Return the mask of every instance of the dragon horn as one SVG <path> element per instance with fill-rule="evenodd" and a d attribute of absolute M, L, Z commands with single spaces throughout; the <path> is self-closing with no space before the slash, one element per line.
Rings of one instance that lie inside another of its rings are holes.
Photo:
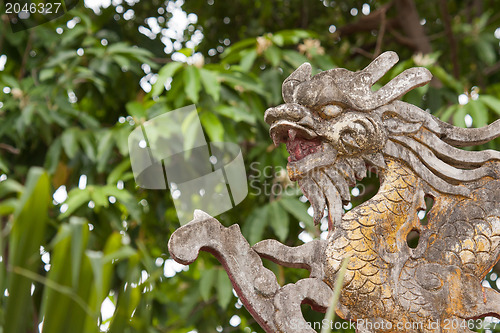
<path fill-rule="evenodd" d="M 430 71 L 422 67 L 415 67 L 406 70 L 397 76 L 388 83 L 378 90 L 375 93 L 363 96 L 355 96 L 359 99 L 352 102 L 362 111 L 369 111 L 391 102 L 397 99 L 413 89 L 427 84 L 432 78 Z M 367 75 L 365 74 L 361 72 L 361 74 Z"/>
<path fill-rule="evenodd" d="M 282 92 L 283 100 L 287 103 L 294 103 L 294 93 L 297 86 L 301 83 L 310 79 L 312 71 L 312 68 L 310 64 L 306 62 L 294 71 L 283 83 L 282 88 Z"/>
<path fill-rule="evenodd" d="M 370 86 L 374 84 L 381 78 L 399 61 L 399 57 L 395 52 L 391 51 L 387 51 L 380 55 L 367 66 L 360 72 L 369 73 L 371 78 Z"/>

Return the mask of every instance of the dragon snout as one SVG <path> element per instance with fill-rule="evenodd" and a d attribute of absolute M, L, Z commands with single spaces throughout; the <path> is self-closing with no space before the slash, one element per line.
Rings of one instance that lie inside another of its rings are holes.
<path fill-rule="evenodd" d="M 309 110 L 303 106 L 299 104 L 293 103 L 288 103 L 267 109 L 264 116 L 264 120 L 270 125 L 280 120 L 286 120 L 294 122 L 297 122 L 311 114 Z"/>

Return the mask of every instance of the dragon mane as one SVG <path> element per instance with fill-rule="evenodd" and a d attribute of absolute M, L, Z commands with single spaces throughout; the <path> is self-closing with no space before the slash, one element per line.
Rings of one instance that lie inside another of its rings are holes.
<path fill-rule="evenodd" d="M 413 105 L 396 100 L 413 89 L 426 84 L 431 80 L 432 76 L 426 68 L 418 67 L 407 69 L 378 90 L 373 93 L 372 86 L 399 60 L 396 53 L 390 51 L 382 54 L 363 70 L 355 72 L 339 68 L 325 71 L 311 77 L 311 66 L 307 62 L 301 66 L 283 82 L 283 98 L 286 103 L 296 103 L 312 109 L 331 104 L 339 105 L 344 109 L 366 113 L 379 119 L 382 123 L 387 136 L 385 144 L 373 159 L 383 163 L 386 156 L 403 160 L 415 170 L 419 176 L 437 190 L 446 193 L 466 196 L 470 195 L 469 183 L 485 177 L 500 178 L 492 166 L 495 161 L 500 161 L 500 152 L 492 150 L 470 151 L 456 148 L 483 144 L 500 136 L 500 119 L 483 128 L 460 128 L 444 122 L 427 112 Z"/>

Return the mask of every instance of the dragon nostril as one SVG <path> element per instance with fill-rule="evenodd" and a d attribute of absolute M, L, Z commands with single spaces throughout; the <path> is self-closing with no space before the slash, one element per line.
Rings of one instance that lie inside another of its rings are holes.
<path fill-rule="evenodd" d="M 271 124 L 277 121 L 282 120 L 288 120 L 292 121 L 297 122 L 308 117 L 310 113 L 308 109 L 301 105 L 292 103 L 287 103 L 289 104 L 284 104 L 274 107 L 267 109 L 264 116 L 265 123 Z M 309 123 L 313 121 L 311 120 L 306 119 Z"/>
<path fill-rule="evenodd" d="M 276 109 L 278 108 L 273 107 L 266 110 L 264 115 L 264 119 L 267 124 L 271 124 L 277 120 L 278 118 L 279 120 L 280 112 Z"/>
<path fill-rule="evenodd" d="M 311 116 L 307 115 L 306 116 L 299 120 L 298 123 L 300 125 L 308 127 L 314 127 L 314 121 Z"/>

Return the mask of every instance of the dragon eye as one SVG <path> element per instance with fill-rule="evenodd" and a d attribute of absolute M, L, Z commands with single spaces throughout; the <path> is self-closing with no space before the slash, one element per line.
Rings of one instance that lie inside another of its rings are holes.
<path fill-rule="evenodd" d="M 326 105 L 320 109 L 320 115 L 327 118 L 330 118 L 338 116 L 342 112 L 342 108 L 340 106 L 336 105 Z"/>

